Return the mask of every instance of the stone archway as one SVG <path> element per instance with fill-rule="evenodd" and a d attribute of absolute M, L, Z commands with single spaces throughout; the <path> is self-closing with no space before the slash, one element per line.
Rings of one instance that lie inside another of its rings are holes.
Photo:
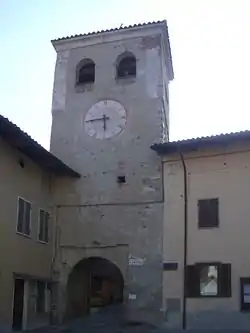
<path fill-rule="evenodd" d="M 91 257 L 81 260 L 75 265 L 68 276 L 67 287 L 67 317 L 70 318 L 79 317 L 90 312 L 90 309 L 96 307 L 103 307 L 110 304 L 123 302 L 124 279 L 120 270 L 116 265 L 107 259 L 99 257 Z"/>

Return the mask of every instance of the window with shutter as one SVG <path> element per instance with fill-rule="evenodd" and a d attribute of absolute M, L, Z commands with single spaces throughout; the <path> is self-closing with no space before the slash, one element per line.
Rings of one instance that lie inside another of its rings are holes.
<path fill-rule="evenodd" d="M 39 218 L 39 228 L 38 239 L 43 242 L 48 242 L 49 223 L 49 213 L 45 211 L 42 209 L 40 209 Z"/>
<path fill-rule="evenodd" d="M 25 202 L 25 209 L 24 226 L 24 233 L 27 235 L 31 234 L 30 233 L 30 218 L 31 208 L 31 204 L 29 202 Z"/>
<path fill-rule="evenodd" d="M 30 235 L 30 231 L 31 215 L 31 203 L 21 198 L 18 198 L 18 207 L 17 226 L 17 232 L 26 235 Z"/>
<path fill-rule="evenodd" d="M 18 213 L 17 230 L 20 234 L 21 233 L 23 228 L 22 229 L 23 224 L 24 210 L 24 200 L 22 198 L 18 198 Z"/>
<path fill-rule="evenodd" d="M 218 197 L 213 199 L 204 199 L 198 200 L 198 224 L 199 228 L 205 228 L 218 227 L 219 225 L 219 201 Z"/>
<path fill-rule="evenodd" d="M 45 242 L 48 242 L 48 238 L 49 226 L 49 214 L 47 211 L 45 214 L 45 223 L 44 232 L 44 236 Z"/>
<path fill-rule="evenodd" d="M 231 264 L 213 263 L 198 263 L 191 266 L 187 266 L 186 273 L 186 296 L 191 298 L 196 297 L 231 297 Z"/>

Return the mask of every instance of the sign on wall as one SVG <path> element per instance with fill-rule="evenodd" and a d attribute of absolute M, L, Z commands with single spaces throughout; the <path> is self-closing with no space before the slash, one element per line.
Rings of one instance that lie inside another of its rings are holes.
<path fill-rule="evenodd" d="M 135 257 L 131 255 L 129 256 L 129 260 L 128 262 L 129 266 L 143 266 L 146 260 L 147 259 L 143 258 Z"/>

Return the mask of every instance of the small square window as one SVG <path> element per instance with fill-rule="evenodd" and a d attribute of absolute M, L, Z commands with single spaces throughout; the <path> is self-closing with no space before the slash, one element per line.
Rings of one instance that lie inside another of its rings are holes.
<path fill-rule="evenodd" d="M 213 198 L 215 199 L 206 199 L 198 200 L 198 224 L 199 228 L 205 228 L 218 227 L 219 225 L 219 202 L 218 198 Z"/>
<path fill-rule="evenodd" d="M 38 237 L 39 241 L 46 242 L 48 242 L 49 224 L 49 213 L 42 209 L 40 209 L 39 218 L 39 230 Z"/>
<path fill-rule="evenodd" d="M 126 183 L 126 177 L 124 176 L 118 176 L 117 179 L 117 183 L 120 184 Z"/>
<path fill-rule="evenodd" d="M 29 236 L 31 231 L 30 229 L 31 219 L 31 203 L 19 197 L 18 200 L 18 207 L 17 226 L 17 232 L 25 235 Z"/>

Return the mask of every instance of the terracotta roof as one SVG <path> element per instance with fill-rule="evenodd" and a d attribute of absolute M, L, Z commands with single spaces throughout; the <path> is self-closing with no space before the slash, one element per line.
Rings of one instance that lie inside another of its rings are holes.
<path fill-rule="evenodd" d="M 52 42 L 70 39 L 80 37 L 90 36 L 102 33 L 106 33 L 111 32 L 124 30 L 134 28 L 145 26 L 154 25 L 162 23 L 166 23 L 166 21 L 164 20 L 160 20 L 158 21 L 154 21 L 145 23 L 133 24 L 135 25 L 122 26 L 118 28 L 114 28 L 103 30 L 96 31 L 82 34 L 78 34 L 69 36 L 61 37 L 62 38 L 53 39 Z"/>
<path fill-rule="evenodd" d="M 63 176 L 80 177 L 78 173 L 72 169 L 51 153 L 49 152 L 38 143 L 34 140 L 26 133 L 13 123 L 6 118 L 0 115 L 0 137 L 9 144 L 12 148 L 16 149 L 32 160 L 35 163 L 45 170 L 52 173 Z"/>
<path fill-rule="evenodd" d="M 216 135 L 210 136 L 193 138 L 189 139 L 169 142 L 155 144 L 150 147 L 161 155 L 165 155 L 179 152 L 179 151 L 183 152 L 187 152 L 194 151 L 198 149 L 207 148 L 217 147 L 226 145 L 238 142 L 243 142 L 250 141 L 250 130 L 235 132 Z"/>

